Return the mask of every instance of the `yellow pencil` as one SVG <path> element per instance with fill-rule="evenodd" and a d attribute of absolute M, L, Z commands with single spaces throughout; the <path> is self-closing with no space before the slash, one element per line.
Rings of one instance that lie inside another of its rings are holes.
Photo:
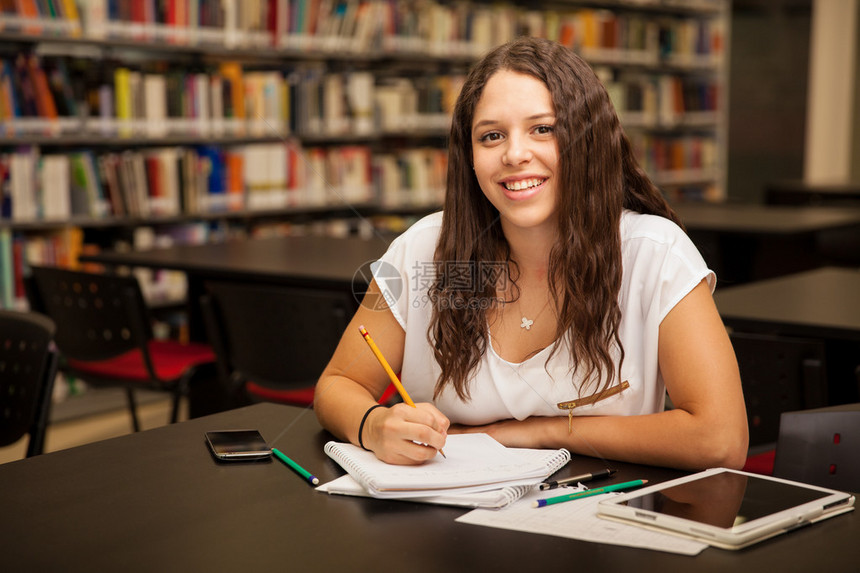
<path fill-rule="evenodd" d="M 359 330 L 379 362 L 388 375 L 392 383 L 398 391 L 401 397 L 406 404 L 414 408 L 415 404 L 387 361 L 373 340 L 369 333 L 363 325 L 360 325 Z M 444 453 L 440 448 L 439 453 L 445 458 Z"/>

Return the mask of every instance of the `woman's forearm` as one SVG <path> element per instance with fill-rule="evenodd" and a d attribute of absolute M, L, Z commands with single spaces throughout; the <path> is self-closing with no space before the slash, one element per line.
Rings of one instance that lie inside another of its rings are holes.
<path fill-rule="evenodd" d="M 323 427 L 340 439 L 358 444 L 358 430 L 362 417 L 369 407 L 373 406 L 377 402 L 367 389 L 345 376 L 333 375 L 322 376 L 317 385 L 314 398 L 314 409 L 318 419 Z"/>
<path fill-rule="evenodd" d="M 455 427 L 450 431 L 485 431 L 502 443 L 511 447 L 554 448 L 564 447 L 577 454 L 644 464 L 695 470 L 711 467 L 729 467 L 738 468 L 743 465 L 747 451 L 747 434 L 745 426 L 711 423 L 688 412 L 676 409 L 656 414 L 632 416 L 574 417 L 570 425 L 567 417 L 534 417 L 521 421 L 509 420 L 478 427 Z"/>

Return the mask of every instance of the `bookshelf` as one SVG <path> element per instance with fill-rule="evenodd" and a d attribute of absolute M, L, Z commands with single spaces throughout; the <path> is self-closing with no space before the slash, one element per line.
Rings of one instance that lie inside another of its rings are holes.
<path fill-rule="evenodd" d="M 593 65 L 607 86 L 642 164 L 672 200 L 720 200 L 724 197 L 728 7 L 727 0 L 670 0 L 540 1 L 525 6 L 485 1 L 285 0 L 0 0 L 0 307 L 21 305 L 20 277 L 29 262 L 75 263 L 79 251 L 127 243 L 132 248 L 165 242 L 218 240 L 231 235 L 290 232 L 369 233 L 373 224 L 395 229 L 406 224 L 396 216 L 415 217 L 440 205 L 444 187 L 449 113 L 470 64 L 492 47 L 521 34 L 549 37 L 571 46 Z"/>

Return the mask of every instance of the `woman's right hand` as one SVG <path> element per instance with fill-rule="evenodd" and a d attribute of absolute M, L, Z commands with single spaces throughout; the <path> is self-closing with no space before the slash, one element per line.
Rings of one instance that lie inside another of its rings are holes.
<path fill-rule="evenodd" d="M 388 408 L 376 408 L 368 414 L 362 433 L 362 442 L 366 448 L 374 452 L 379 459 L 388 463 L 402 465 L 416 465 L 421 464 L 435 457 L 440 449 L 444 448 L 450 421 L 434 405 L 427 403 L 419 403 L 412 407 L 404 403 L 400 403 Z"/>

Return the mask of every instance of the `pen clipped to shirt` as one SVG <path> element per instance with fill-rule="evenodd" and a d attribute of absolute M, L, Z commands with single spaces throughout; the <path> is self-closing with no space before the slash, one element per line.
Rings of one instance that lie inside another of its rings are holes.
<path fill-rule="evenodd" d="M 561 480 L 551 481 L 540 484 L 539 489 L 543 491 L 546 490 L 554 489 L 561 486 L 572 484 L 589 482 L 590 481 L 611 477 L 618 471 L 613 469 L 605 469 L 598 471 L 579 475 L 567 478 Z"/>

